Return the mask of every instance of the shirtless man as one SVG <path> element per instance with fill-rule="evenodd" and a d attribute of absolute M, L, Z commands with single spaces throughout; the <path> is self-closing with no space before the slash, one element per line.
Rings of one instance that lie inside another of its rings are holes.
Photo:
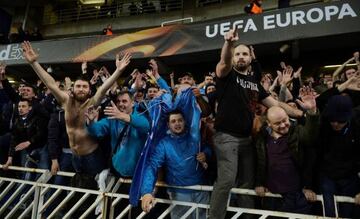
<path fill-rule="evenodd" d="M 130 62 L 131 56 L 130 54 L 126 53 L 120 61 L 119 57 L 119 53 L 116 57 L 116 69 L 112 76 L 106 80 L 102 86 L 98 89 L 94 96 L 90 98 L 90 85 L 88 81 L 83 79 L 77 79 L 74 83 L 73 92 L 69 94 L 59 89 L 54 80 L 42 67 L 37 61 L 39 56 L 33 49 L 29 42 L 25 41 L 22 45 L 23 51 L 23 55 L 39 77 L 50 90 L 58 102 L 62 106 L 65 111 L 65 120 L 70 147 L 73 152 L 73 163 L 76 171 L 95 175 L 105 168 L 105 160 L 99 148 L 96 140 L 90 137 L 86 130 L 85 119 L 86 121 L 85 114 L 90 106 L 95 106 L 99 105 L 106 92 L 113 84 L 121 74 Z"/>

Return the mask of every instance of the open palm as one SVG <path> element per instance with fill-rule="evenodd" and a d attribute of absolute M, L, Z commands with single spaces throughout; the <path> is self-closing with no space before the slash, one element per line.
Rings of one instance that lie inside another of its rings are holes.
<path fill-rule="evenodd" d="M 297 100 L 297 101 L 302 108 L 306 110 L 312 110 L 316 109 L 316 97 L 313 89 L 312 89 L 308 87 L 305 87 L 300 89 L 300 93 L 299 98 L 300 96 L 301 100 Z"/>
<path fill-rule="evenodd" d="M 40 56 L 36 53 L 35 52 L 32 47 L 30 43 L 31 42 L 25 41 L 22 43 L 23 55 L 28 62 L 31 63 L 35 62 L 38 58 Z"/>
<path fill-rule="evenodd" d="M 126 53 L 122 58 L 120 61 L 120 54 L 117 54 L 116 57 L 116 65 L 117 69 L 121 70 L 125 69 L 126 66 L 130 63 L 131 55 L 130 53 Z"/>

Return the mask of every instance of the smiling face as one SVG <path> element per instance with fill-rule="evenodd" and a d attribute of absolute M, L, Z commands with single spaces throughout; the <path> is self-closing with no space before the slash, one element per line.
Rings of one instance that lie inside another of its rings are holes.
<path fill-rule="evenodd" d="M 155 87 L 150 87 L 147 91 L 147 98 L 149 99 L 153 99 L 155 96 L 156 98 L 156 96 L 159 91 L 159 89 Z"/>
<path fill-rule="evenodd" d="M 181 113 L 176 113 L 178 114 L 171 114 L 169 117 L 168 125 L 169 129 L 173 134 L 178 135 L 184 132 L 185 128 L 185 121 Z"/>
<path fill-rule="evenodd" d="M 268 109 L 267 116 L 267 122 L 272 131 L 272 136 L 277 137 L 279 137 L 285 135 L 289 132 L 290 124 L 289 117 L 283 109 L 279 107 L 272 107 Z"/>
<path fill-rule="evenodd" d="M 30 100 L 36 96 L 35 91 L 34 93 L 34 88 L 30 86 L 24 86 L 21 90 L 21 96 L 23 99 L 27 99 Z"/>
<path fill-rule="evenodd" d="M 117 100 L 116 105 L 119 110 L 120 111 L 122 112 L 130 115 L 132 113 L 134 105 L 134 101 L 132 99 L 129 95 L 128 93 L 123 93 L 125 94 L 120 94 L 117 98 Z"/>

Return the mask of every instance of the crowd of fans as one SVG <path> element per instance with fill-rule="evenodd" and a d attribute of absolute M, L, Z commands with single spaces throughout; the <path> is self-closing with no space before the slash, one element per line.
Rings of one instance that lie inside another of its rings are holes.
<path fill-rule="evenodd" d="M 74 82 L 67 78 L 62 81 L 55 81 L 37 61 L 38 56 L 28 41 L 22 44 L 25 58 L 41 80 L 35 85 L 23 83 L 15 90 L 7 80 L 5 63 L 0 64 L 0 106 L 1 110 L 0 131 L 0 160 L 5 170 L 12 165 L 50 169 L 55 176 L 58 171 L 72 171 L 93 180 L 97 174 L 111 173 L 117 177 L 132 178 L 146 142 L 157 138 L 156 143 L 150 150 L 144 169 L 144 177 L 141 185 L 142 209 L 147 212 L 151 212 L 155 199 L 154 183 L 158 180 L 177 186 L 202 185 L 215 185 L 212 193 L 173 188 L 168 190 L 169 197 L 173 200 L 210 204 L 210 218 L 224 218 L 226 214 L 226 205 L 230 189 L 234 187 L 253 189 L 263 201 L 258 203 L 254 197 L 244 196 L 234 197 L 237 206 L 253 208 L 259 205 L 264 209 L 310 214 L 314 214 L 313 203 L 316 199 L 316 193 L 323 194 L 326 216 L 336 216 L 333 195 L 354 196 L 356 204 L 360 204 L 360 186 L 359 182 L 360 162 L 360 72 L 359 52 L 357 52 L 331 75 L 324 76 L 315 81 L 313 77 L 302 77 L 302 67 L 296 70 L 282 62 L 276 74 L 264 73 L 252 47 L 238 43 L 238 32 L 231 29 L 225 36 L 225 40 L 215 72 L 206 74 L 203 81 L 197 85 L 191 72 L 183 73 L 176 82 L 174 74 L 170 74 L 170 84 L 160 76 L 159 68 L 156 60 L 150 60 L 148 68 L 144 74 L 135 68 L 120 86 L 117 81 L 131 60 L 131 54 L 118 55 L 115 62 L 116 70 L 111 75 L 104 66 L 90 73 L 85 62 L 81 65 L 82 73 Z M 345 204 L 340 206 L 340 217 L 359 217 L 357 205 Z M 186 207 L 176 206 L 171 212 L 172 218 L 178 218 L 188 211 Z M 282 199 L 263 198 L 267 192 L 282 194 Z M 56 175 L 54 184 L 65 185 L 69 183 L 65 178 Z M 157 106 L 161 106 L 161 118 L 155 119 Z M 199 211 L 199 218 L 206 218 L 206 211 Z M 357 63 L 353 69 L 345 66 L 350 62 Z M 160 130 L 156 136 L 148 136 L 155 129 Z M 28 175 L 16 177 L 30 179 Z M 7 170 L 0 174 L 8 174 Z"/>
<path fill-rule="evenodd" d="M 43 37 L 39 29 L 40 28 L 34 27 L 34 28 L 30 30 L 26 29 L 24 30 L 21 25 L 17 28 L 16 32 L 11 33 L 7 35 L 4 34 L 0 34 L 0 44 L 19 43 L 23 42 L 24 41 L 38 41 L 43 40 Z"/>

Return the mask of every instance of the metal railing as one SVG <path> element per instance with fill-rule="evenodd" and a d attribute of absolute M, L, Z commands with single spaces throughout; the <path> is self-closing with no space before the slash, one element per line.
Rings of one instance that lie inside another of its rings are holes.
<path fill-rule="evenodd" d="M 44 25 L 64 23 L 71 22 L 76 22 L 84 20 L 100 19 L 105 18 L 116 18 L 126 16 L 138 15 L 143 14 L 152 14 L 170 11 L 175 11 L 183 9 L 183 0 L 165 0 L 167 1 L 159 0 L 149 1 L 147 5 L 143 5 L 140 0 L 139 0 L 124 3 L 122 2 L 117 2 L 111 5 L 97 6 L 88 6 L 80 5 L 75 8 L 64 9 L 53 11 L 48 11 L 44 13 L 43 22 Z"/>
<path fill-rule="evenodd" d="M 197 0 L 196 5 L 198 7 L 205 7 L 210 5 L 219 4 L 220 4 L 224 1 L 222 0 Z"/>
<path fill-rule="evenodd" d="M 0 177 L 0 188 L 2 188 L 0 195 L 0 218 L 27 218 L 31 215 L 32 219 L 49 218 L 54 218 L 62 209 L 66 208 L 65 214 L 60 218 L 69 218 L 76 213 L 78 218 L 87 218 L 90 214 L 94 214 L 96 207 L 100 206 L 102 210 L 97 216 L 97 218 L 125 218 L 130 212 L 132 207 L 128 204 L 129 195 L 117 192 L 121 185 L 125 183 L 131 183 L 131 180 L 119 178 L 116 182 L 114 177 L 109 177 L 105 190 L 101 191 L 65 186 L 53 185 L 48 183 L 52 176 L 48 170 L 26 168 L 11 166 L 10 170 L 42 174 L 35 182 L 5 177 Z M 307 215 L 255 209 L 243 208 L 229 206 L 229 201 L 227 211 L 234 214 L 232 218 L 237 218 L 244 214 L 255 214 L 264 218 L 272 216 L 287 218 L 304 218 L 308 219 L 323 218 L 315 215 Z M 199 209 L 209 209 L 209 205 L 196 203 L 177 201 L 166 199 L 156 198 L 156 202 L 165 204 L 167 208 L 161 212 L 159 218 L 163 218 L 171 213 L 175 206 L 187 206 L 189 209 L 182 218 L 185 218 L 194 212 L 198 212 Z M 171 186 L 161 183 L 157 183 L 156 186 L 161 187 L 183 188 L 201 191 L 212 191 L 212 186 L 191 186 L 183 187 Z M 234 194 L 249 195 L 256 196 L 255 190 L 233 188 L 230 193 Z M 334 197 L 335 207 L 339 202 L 354 203 L 354 199 L 350 197 L 338 196 Z M 67 172 L 58 172 L 59 176 L 72 177 L 76 174 Z M 147 214 L 144 212 L 140 212 L 132 218 L 142 218 Z M 54 207 L 54 203 L 61 193 L 66 194 Z M 282 195 L 267 193 L 267 197 L 281 198 Z M 323 199 L 322 195 L 317 195 L 317 201 L 321 202 L 323 207 Z M 128 203 L 120 209 L 119 202 Z M 73 205 L 68 204 L 78 195 Z M 86 209 L 79 210 L 87 203 Z M 49 212 L 50 205 L 54 208 Z M 338 212 L 336 207 L 336 215 L 338 218 Z"/>

